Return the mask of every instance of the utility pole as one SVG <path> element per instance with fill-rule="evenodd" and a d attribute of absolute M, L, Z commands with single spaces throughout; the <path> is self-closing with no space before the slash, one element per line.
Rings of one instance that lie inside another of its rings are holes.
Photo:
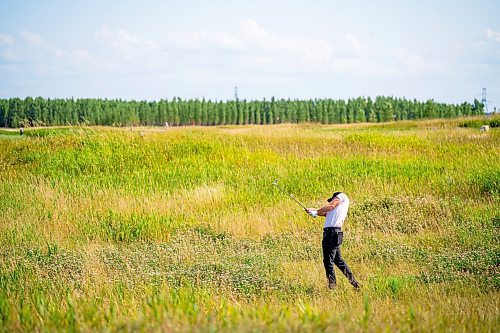
<path fill-rule="evenodd" d="M 487 98 L 486 88 L 482 88 L 482 98 L 481 102 L 484 106 L 484 109 L 485 113 L 488 113 Z"/>
<path fill-rule="evenodd" d="M 235 100 L 238 101 L 238 88 L 239 87 L 235 86 Z"/>

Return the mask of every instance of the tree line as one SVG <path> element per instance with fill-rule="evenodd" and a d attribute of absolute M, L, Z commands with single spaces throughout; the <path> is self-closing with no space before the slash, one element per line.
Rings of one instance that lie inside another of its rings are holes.
<path fill-rule="evenodd" d="M 82 125 L 126 126 L 137 125 L 163 125 L 168 124 L 174 126 L 197 125 L 205 126 L 218 125 L 270 124 L 289 123 L 307 123 L 337 124 L 365 122 L 382 122 L 419 119 L 450 118 L 483 114 L 483 105 L 477 99 L 472 103 L 453 104 L 439 103 L 432 100 L 422 101 L 380 96 L 374 99 L 362 97 L 346 100 L 322 99 L 300 100 L 296 99 L 242 100 L 219 101 L 175 98 L 171 100 L 143 101 L 112 99 L 48 99 L 36 97 L 0 99 L 0 127 Z"/>

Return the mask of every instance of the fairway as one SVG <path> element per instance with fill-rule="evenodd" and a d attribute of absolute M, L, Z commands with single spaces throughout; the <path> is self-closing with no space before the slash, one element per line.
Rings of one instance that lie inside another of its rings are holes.
<path fill-rule="evenodd" d="M 430 120 L 340 125 L 300 124 L 158 128 L 69 127 L 26 130 L 22 137 L 15 132 L 0 131 L 0 332 L 27 331 L 53 331 L 300 332 L 407 331 L 496 332 L 500 331 L 500 132 L 497 126 L 485 133 L 478 130 L 484 118 L 446 120 Z M 343 255 L 363 287 L 357 293 L 337 269 L 338 287 L 329 291 L 322 262 L 321 242 L 323 218 L 311 218 L 294 202 L 271 185 L 278 178 L 280 186 L 308 207 L 320 207 L 334 191 L 346 192 L 352 203 L 344 228 Z"/>

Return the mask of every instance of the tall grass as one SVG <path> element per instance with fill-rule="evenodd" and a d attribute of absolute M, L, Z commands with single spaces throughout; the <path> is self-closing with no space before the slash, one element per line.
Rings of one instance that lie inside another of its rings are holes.
<path fill-rule="evenodd" d="M 121 130 L 104 128 L 72 128 L 41 133 L 28 129 L 24 138 L 0 138 L 0 331 L 7 331 L 282 331 L 499 331 L 499 220 L 500 144 L 498 128 L 480 134 L 476 128 L 461 128 L 458 121 L 436 121 L 344 126 L 290 125 L 231 127 Z M 301 209 L 270 186 L 275 179 L 307 206 L 320 206 L 335 189 L 345 191 L 352 200 L 343 247 L 344 255 L 364 287 L 360 293 L 354 292 L 342 276 L 336 291 L 327 290 L 321 258 L 321 220 L 311 220 Z"/>

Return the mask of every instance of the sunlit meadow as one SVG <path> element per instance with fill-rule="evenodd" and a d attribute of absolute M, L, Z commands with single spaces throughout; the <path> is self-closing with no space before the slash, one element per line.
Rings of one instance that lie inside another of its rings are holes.
<path fill-rule="evenodd" d="M 298 331 L 403 331 L 498 332 L 500 328 L 500 197 L 500 131 L 479 132 L 479 125 L 486 120 L 481 118 L 376 124 L 338 125 L 288 125 L 157 128 L 121 128 L 79 127 L 27 130 L 22 138 L 15 132 L 0 131 L 0 331 L 191 331 L 197 332 Z M 328 291 L 321 258 L 322 220 L 309 217 L 298 205 L 271 186 L 274 180 L 308 206 L 319 207 L 336 190 L 345 192 L 351 199 L 351 208 L 345 226 L 344 256 L 364 288 L 356 293 L 340 273 L 337 290 Z"/>

